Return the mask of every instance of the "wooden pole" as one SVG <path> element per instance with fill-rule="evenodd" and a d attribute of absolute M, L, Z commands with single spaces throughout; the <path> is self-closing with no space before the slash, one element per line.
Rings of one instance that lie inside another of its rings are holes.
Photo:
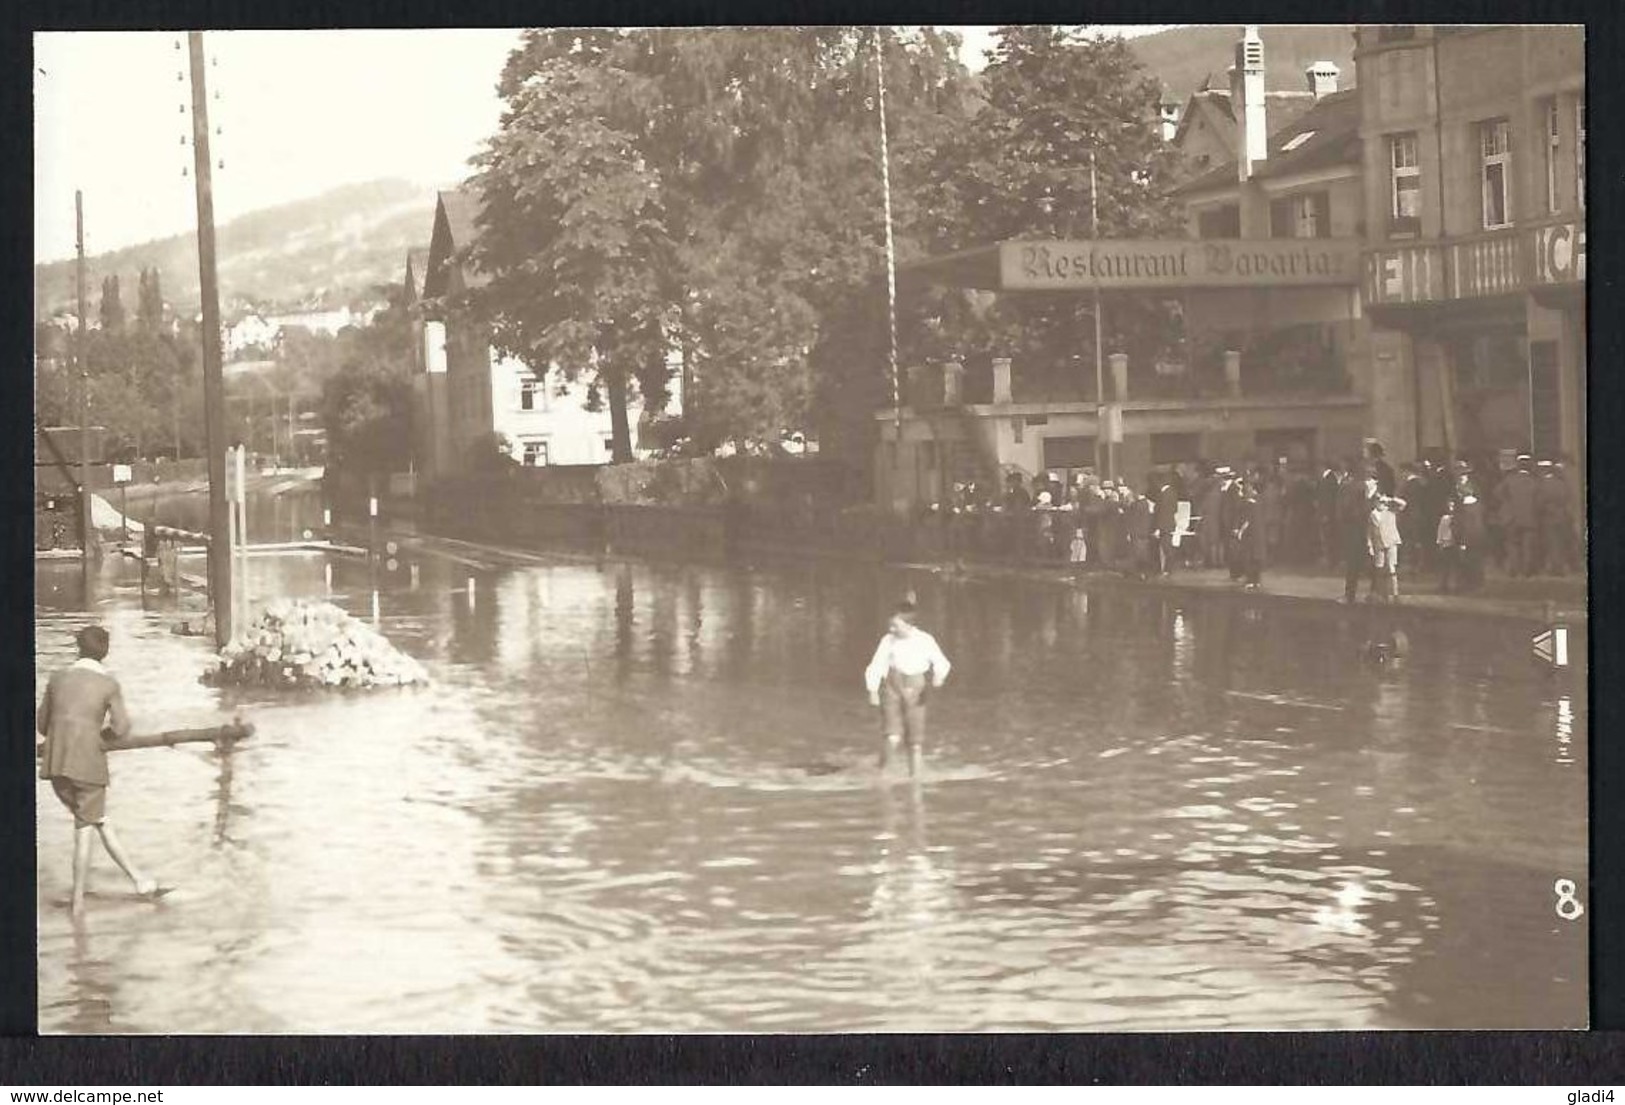
<path fill-rule="evenodd" d="M 84 250 L 82 190 L 75 190 L 76 221 L 76 269 L 78 326 L 75 353 L 80 383 L 80 524 L 83 567 L 88 571 L 92 557 L 92 544 L 94 532 L 89 469 L 90 462 L 89 379 L 85 350 L 87 328 L 86 315 L 86 270 Z"/>
<path fill-rule="evenodd" d="M 207 95 L 202 32 L 188 32 L 191 84 L 194 156 L 202 325 L 202 357 L 205 415 L 205 443 L 210 491 L 208 576 L 217 645 L 223 647 L 232 637 L 232 593 L 229 507 L 226 496 L 224 396 L 211 168 L 207 111 Z"/>
<path fill-rule="evenodd" d="M 180 743 L 201 742 L 232 742 L 252 736 L 256 727 L 250 722 L 235 722 L 224 726 L 190 729 L 181 729 L 145 734 L 132 734 L 123 738 L 104 738 L 103 744 L 107 751 L 120 751 L 142 748 L 172 746 Z"/>

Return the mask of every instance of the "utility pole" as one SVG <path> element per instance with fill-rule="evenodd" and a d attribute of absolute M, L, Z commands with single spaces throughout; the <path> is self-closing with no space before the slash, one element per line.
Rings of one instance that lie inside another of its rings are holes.
<path fill-rule="evenodd" d="M 94 531 L 91 501 L 90 473 L 89 377 L 85 354 L 86 330 L 86 270 L 84 250 L 82 190 L 75 190 L 76 220 L 76 270 L 78 325 L 75 358 L 79 372 L 80 390 L 81 455 L 80 474 L 80 524 L 83 567 L 87 573 L 91 567 Z"/>
<path fill-rule="evenodd" d="M 1095 376 L 1097 400 L 1097 448 L 1104 451 L 1104 475 L 1110 479 L 1115 479 L 1115 453 L 1107 432 L 1107 407 L 1104 389 L 1103 354 L 1102 300 L 1099 280 L 1092 282 Z M 1089 153 L 1091 238 L 1099 239 L 1097 192 L 1096 151 L 1092 145 Z"/>
<path fill-rule="evenodd" d="M 226 464 L 222 359 L 205 70 L 202 31 L 188 32 L 192 103 L 192 113 L 202 325 L 202 357 L 205 415 L 205 444 L 210 492 L 209 507 L 209 583 L 214 615 L 216 644 L 223 647 L 231 638 L 233 605 L 229 515 L 226 494 Z"/>

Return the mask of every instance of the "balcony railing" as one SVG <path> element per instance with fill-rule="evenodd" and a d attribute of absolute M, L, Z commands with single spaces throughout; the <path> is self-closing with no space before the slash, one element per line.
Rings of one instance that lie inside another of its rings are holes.
<path fill-rule="evenodd" d="M 1365 251 L 1363 288 L 1368 306 L 1411 305 L 1464 300 L 1518 293 L 1529 289 L 1584 283 L 1586 276 L 1586 233 L 1583 221 L 1570 218 L 1512 227 L 1476 235 L 1450 238 L 1440 242 L 1393 244 Z"/>

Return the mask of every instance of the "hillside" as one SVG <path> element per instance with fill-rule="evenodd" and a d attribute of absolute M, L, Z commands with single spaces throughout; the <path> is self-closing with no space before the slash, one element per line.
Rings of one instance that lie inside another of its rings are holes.
<path fill-rule="evenodd" d="M 216 233 L 222 307 L 241 301 L 290 305 L 313 299 L 333 308 L 367 296 L 374 285 L 401 280 L 407 250 L 427 244 L 432 225 L 434 189 L 400 180 L 382 180 L 338 187 L 318 196 L 253 212 L 221 225 Z M 161 271 L 165 298 L 184 316 L 199 310 L 196 234 L 187 233 L 87 258 L 90 313 L 96 312 L 103 276 L 118 274 L 126 310 L 133 310 L 139 269 L 154 266 Z M 35 266 L 36 315 L 43 317 L 73 304 L 75 292 L 73 260 Z"/>
<path fill-rule="evenodd" d="M 1146 69 L 1160 80 L 1173 99 L 1182 101 L 1199 87 L 1210 73 L 1221 87 L 1227 87 L 1227 71 L 1233 63 L 1235 45 L 1244 30 L 1240 25 L 1206 25 L 1176 28 L 1127 40 L 1129 45 Z M 1340 68 L 1339 88 L 1354 87 L 1355 79 L 1352 26 L 1340 25 L 1262 25 L 1259 33 L 1264 44 L 1266 87 L 1269 91 L 1305 91 L 1304 70 L 1315 61 L 1331 61 Z"/>

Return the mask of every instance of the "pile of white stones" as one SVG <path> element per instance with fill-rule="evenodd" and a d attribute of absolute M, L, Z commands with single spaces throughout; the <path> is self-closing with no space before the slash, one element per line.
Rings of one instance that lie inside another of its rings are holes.
<path fill-rule="evenodd" d="M 423 666 L 364 623 L 331 603 L 282 600 L 269 605 L 255 620 L 238 632 L 220 653 L 220 667 L 205 678 L 216 684 L 292 688 L 358 688 L 397 687 L 429 682 Z"/>

